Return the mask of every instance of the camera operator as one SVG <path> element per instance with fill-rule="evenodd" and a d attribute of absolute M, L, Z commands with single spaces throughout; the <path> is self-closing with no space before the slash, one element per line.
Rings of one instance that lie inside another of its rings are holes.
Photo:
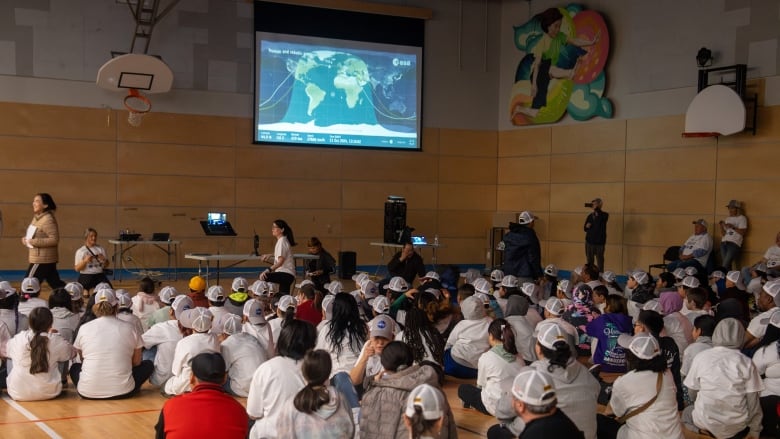
<path fill-rule="evenodd" d="M 587 217 L 584 224 L 585 238 L 585 249 L 587 264 L 593 265 L 595 258 L 599 272 L 603 272 L 604 268 L 604 255 L 607 231 L 607 224 L 609 216 L 607 212 L 602 211 L 603 202 L 600 198 L 596 198 L 590 203 L 586 203 L 585 207 L 594 209 Z"/>

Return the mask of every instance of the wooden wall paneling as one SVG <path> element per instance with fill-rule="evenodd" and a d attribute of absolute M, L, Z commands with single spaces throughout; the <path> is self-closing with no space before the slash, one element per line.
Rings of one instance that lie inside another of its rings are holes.
<path fill-rule="evenodd" d="M 118 142 L 117 151 L 118 172 L 122 174 L 130 174 L 171 176 L 201 176 L 234 177 L 235 150 L 231 147 L 176 144 L 144 143 L 138 143 Z"/>
<path fill-rule="evenodd" d="M 500 158 L 498 161 L 498 167 L 497 180 L 498 184 L 518 184 L 549 183 L 550 179 L 551 159 L 549 155 L 541 156 L 512 157 Z"/>
<path fill-rule="evenodd" d="M 133 127 L 128 124 L 125 111 L 119 111 L 119 121 L 116 134 L 119 141 L 194 145 L 236 145 L 236 118 L 205 115 L 183 114 L 152 112 L 145 115 L 141 127 Z"/>
<path fill-rule="evenodd" d="M 495 183 L 497 179 L 496 172 L 496 161 L 495 157 L 491 158 L 452 156 L 442 156 L 438 158 L 438 183 L 474 184 L 488 184 Z"/>
<path fill-rule="evenodd" d="M 357 182 L 350 181 L 342 183 L 342 198 L 343 202 L 342 209 L 377 209 L 378 214 L 383 215 L 384 204 L 388 196 L 392 195 L 405 197 L 408 210 L 421 207 L 435 209 L 439 207 L 438 198 L 439 184 L 413 181 L 403 182 L 377 182 L 373 181 Z"/>
<path fill-rule="evenodd" d="M 289 179 L 308 180 L 338 180 L 343 177 L 342 152 L 338 150 L 319 148 L 291 147 L 270 147 L 263 145 L 251 145 L 247 147 L 235 147 L 235 165 L 234 175 L 238 178 L 256 178 L 285 180 Z"/>
<path fill-rule="evenodd" d="M 283 182 L 271 179 L 235 179 L 235 202 L 237 206 L 252 207 L 263 207 L 271 209 L 285 209 L 322 208 L 326 209 L 342 207 L 341 186 L 340 181 L 320 181 L 288 180 Z"/>
<path fill-rule="evenodd" d="M 549 155 L 551 151 L 551 143 L 552 129 L 549 127 L 534 127 L 515 130 L 498 132 L 498 158 L 506 157 L 536 155 Z"/>
<path fill-rule="evenodd" d="M 640 119 L 631 119 L 627 120 L 626 136 L 626 149 L 632 150 L 637 149 L 667 148 L 678 146 L 692 146 L 715 145 L 717 141 L 713 138 L 683 138 L 681 135 L 684 131 L 685 122 L 684 115 L 674 115 L 668 116 L 652 117 Z"/>
<path fill-rule="evenodd" d="M 126 206 L 221 206 L 234 205 L 236 198 L 234 178 L 184 176 L 167 176 L 118 174 L 118 189 L 116 193 L 118 204 Z"/>
<path fill-rule="evenodd" d="M 0 135 L 6 135 L 28 137 L 41 137 L 65 139 L 102 140 L 110 141 L 114 139 L 116 131 L 116 115 L 113 110 L 102 108 L 67 107 L 63 106 L 26 104 L 10 102 L 0 102 L 0 131 Z"/>
<path fill-rule="evenodd" d="M 716 149 L 713 145 L 693 147 L 678 147 L 666 149 L 632 150 L 627 153 L 625 177 L 625 181 L 664 181 L 668 182 L 677 181 L 683 182 L 694 180 L 714 180 L 716 168 Z"/>
<path fill-rule="evenodd" d="M 658 214 L 681 214 L 699 217 L 707 215 L 711 216 L 715 200 L 715 181 L 689 181 L 687 182 L 626 182 L 625 187 L 625 214 L 651 213 Z"/>
<path fill-rule="evenodd" d="M 506 185 L 502 184 L 497 186 L 497 211 L 503 211 L 520 212 L 524 210 L 530 210 L 534 212 L 545 212 L 549 210 L 550 206 L 550 184 L 528 184 Z"/>
<path fill-rule="evenodd" d="M 602 151 L 621 151 L 625 149 L 626 120 L 609 120 L 583 124 L 557 125 L 553 127 L 551 139 L 551 154 L 559 154 L 580 153 Z"/>
<path fill-rule="evenodd" d="M 480 210 L 492 212 L 496 210 L 496 185 L 482 184 L 484 185 L 468 184 L 439 184 L 439 199 L 438 208 L 448 210 Z"/>
<path fill-rule="evenodd" d="M 356 180 L 390 182 L 408 182 L 415 181 L 433 183 L 437 181 L 439 175 L 436 156 L 432 154 L 409 152 L 403 152 L 354 150 L 343 155 L 343 180 L 348 181 Z"/>
<path fill-rule="evenodd" d="M 9 136 L 0 137 L 0 168 L 38 172 L 43 170 L 68 172 L 113 174 L 116 170 L 116 154 L 114 142 L 101 140 Z"/>
<path fill-rule="evenodd" d="M 555 155 L 551 159 L 550 182 L 555 183 L 568 183 L 581 182 L 586 183 L 623 182 L 625 173 L 624 165 L 625 161 L 625 154 L 623 151 L 605 152 Z"/>
<path fill-rule="evenodd" d="M 439 155 L 446 155 L 477 156 L 495 158 L 497 153 L 497 132 L 493 131 L 463 130 L 453 129 L 442 129 L 439 133 Z"/>

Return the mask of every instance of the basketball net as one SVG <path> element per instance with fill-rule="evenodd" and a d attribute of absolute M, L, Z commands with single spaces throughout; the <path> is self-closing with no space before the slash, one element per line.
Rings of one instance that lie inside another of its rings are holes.
<path fill-rule="evenodd" d="M 136 127 L 140 126 L 144 115 L 150 111 L 152 106 L 150 100 L 136 89 L 130 88 L 128 94 L 124 99 L 124 105 L 127 109 L 129 113 L 128 118 L 128 122 L 131 126 Z"/>

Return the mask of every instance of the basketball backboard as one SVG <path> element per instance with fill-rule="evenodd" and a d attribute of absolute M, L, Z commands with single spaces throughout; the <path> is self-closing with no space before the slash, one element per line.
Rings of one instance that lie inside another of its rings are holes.
<path fill-rule="evenodd" d="M 173 80 L 173 73 L 166 63 L 157 57 L 140 54 L 130 53 L 115 57 L 107 62 L 99 69 L 96 82 L 99 87 L 115 91 L 126 91 L 131 88 L 148 93 L 161 93 L 168 92 L 171 88 Z"/>

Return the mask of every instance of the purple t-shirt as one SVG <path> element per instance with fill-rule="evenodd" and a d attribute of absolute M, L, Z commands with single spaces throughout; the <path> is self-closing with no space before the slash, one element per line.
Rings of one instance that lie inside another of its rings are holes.
<path fill-rule="evenodd" d="M 617 344 L 617 339 L 621 333 L 633 334 L 633 325 L 630 316 L 624 314 L 612 313 L 608 313 L 600 316 L 587 324 L 586 331 L 588 335 L 599 340 L 593 356 L 593 363 L 602 365 L 602 371 L 607 372 L 626 372 L 626 354 L 623 348 Z"/>

